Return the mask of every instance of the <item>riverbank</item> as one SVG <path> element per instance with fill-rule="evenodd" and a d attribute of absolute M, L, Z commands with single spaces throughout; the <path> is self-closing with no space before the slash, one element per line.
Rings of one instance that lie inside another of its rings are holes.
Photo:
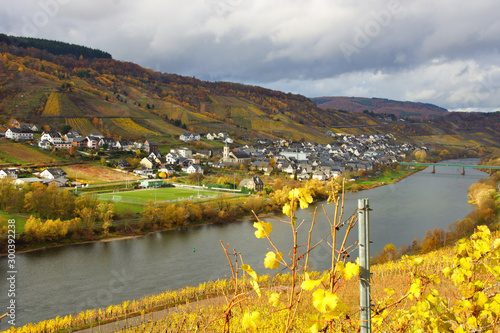
<path fill-rule="evenodd" d="M 67 246 L 80 245 L 92 244 L 99 243 L 106 243 L 130 239 L 141 238 L 149 236 L 154 234 L 176 230 L 188 228 L 202 227 L 203 226 L 213 225 L 216 223 L 208 222 L 199 223 L 184 227 L 179 227 L 162 229 L 148 232 L 143 234 L 129 235 L 116 235 L 115 237 L 111 237 L 71 243 L 61 243 L 28 249 L 23 249 L 15 252 L 18 253 L 26 253 L 43 250 L 58 248 Z M 246 215 L 229 223 L 244 222 L 250 222 L 255 221 L 255 217 L 252 215 Z M 267 213 L 259 214 L 259 218 L 263 219 L 270 218 L 274 218 L 281 214 L 277 212 L 273 213 Z M 0 257 L 3 257 L 7 255 L 6 253 L 1 253 Z"/>
<path fill-rule="evenodd" d="M 103 233 L 100 227 L 95 227 L 92 235 L 80 235 L 79 238 L 73 241 L 73 237 L 66 238 L 59 241 L 34 244 L 25 238 L 19 239 L 16 245 L 18 253 L 29 252 L 72 245 L 78 245 L 102 242 L 108 242 L 132 238 L 144 237 L 151 234 L 179 229 L 190 228 L 198 226 L 226 223 L 233 223 L 250 219 L 255 219 L 251 211 L 240 211 L 236 212 L 234 217 L 227 221 L 220 222 L 218 218 L 216 223 L 212 220 L 204 220 L 191 222 L 178 226 L 163 228 L 153 227 L 155 228 L 148 227 L 144 228 L 139 226 L 140 220 L 134 220 L 116 221 L 110 226 L 107 234 Z M 355 192 L 365 190 L 396 183 L 424 169 L 424 167 L 403 170 L 399 167 L 395 170 L 388 170 L 375 176 L 361 178 L 353 182 L 346 183 L 346 192 L 350 191 Z M 264 213 L 259 213 L 259 217 L 266 213 L 272 216 L 276 214 L 281 214 L 281 208 L 272 206 L 268 201 L 265 207 L 259 209 Z M 0 257 L 5 256 L 7 253 L 0 253 Z M 80 239 L 83 237 L 88 239 Z"/>

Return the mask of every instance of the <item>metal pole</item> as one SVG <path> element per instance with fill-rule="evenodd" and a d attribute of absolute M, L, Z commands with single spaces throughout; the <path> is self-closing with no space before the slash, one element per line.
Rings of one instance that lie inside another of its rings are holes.
<path fill-rule="evenodd" d="M 358 199 L 358 208 L 359 252 L 360 272 L 359 270 L 360 284 L 360 310 L 361 308 L 360 317 L 360 333 L 371 333 L 371 314 L 370 283 L 370 245 L 369 222 L 369 199 L 365 198 L 363 199 Z"/>

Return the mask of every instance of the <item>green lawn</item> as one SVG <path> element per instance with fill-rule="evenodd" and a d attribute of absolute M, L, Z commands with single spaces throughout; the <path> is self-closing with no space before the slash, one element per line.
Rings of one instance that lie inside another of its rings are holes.
<path fill-rule="evenodd" d="M 27 219 L 28 218 L 16 216 L 8 213 L 2 212 L 0 212 L 0 217 L 7 220 L 14 219 L 16 222 L 16 234 L 18 234 L 24 232 L 24 229 Z"/>
<path fill-rule="evenodd" d="M 369 179 L 358 182 L 358 185 L 371 185 L 379 183 L 391 184 L 397 181 L 398 181 L 409 174 L 413 173 L 422 169 L 424 168 L 422 168 L 409 170 L 401 168 L 400 170 L 397 170 L 389 172 L 385 172 L 376 176 L 372 177 L 369 178 Z"/>
<path fill-rule="evenodd" d="M 222 192 L 206 190 L 198 190 L 179 188 L 160 188 L 156 189 L 151 189 L 123 192 L 102 194 L 98 196 L 100 200 L 111 200 L 119 202 L 142 203 L 146 203 L 148 200 L 165 201 L 190 198 L 190 197 L 197 198 L 199 193 L 200 197 L 219 195 Z"/>
<path fill-rule="evenodd" d="M 141 213 L 144 209 L 144 207 L 141 202 L 141 204 L 132 204 L 124 202 L 114 202 L 115 210 L 117 214 L 131 213 L 132 214 Z"/>

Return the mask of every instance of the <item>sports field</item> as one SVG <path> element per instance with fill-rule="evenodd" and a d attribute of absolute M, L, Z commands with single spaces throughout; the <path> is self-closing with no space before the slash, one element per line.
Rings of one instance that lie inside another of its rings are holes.
<path fill-rule="evenodd" d="M 156 189 L 150 189 L 103 194 L 99 195 L 99 199 L 104 200 L 111 200 L 119 202 L 146 203 L 148 200 L 165 201 L 190 198 L 198 198 L 198 192 L 200 197 L 215 196 L 222 193 L 217 191 L 188 189 L 182 188 L 158 188 Z"/>

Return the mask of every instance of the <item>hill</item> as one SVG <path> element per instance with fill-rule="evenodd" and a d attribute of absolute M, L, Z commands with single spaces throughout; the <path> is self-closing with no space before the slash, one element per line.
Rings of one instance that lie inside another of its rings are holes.
<path fill-rule="evenodd" d="M 352 112 L 360 112 L 391 115 L 392 114 L 398 117 L 406 117 L 414 119 L 429 118 L 434 118 L 446 115 L 448 111 L 445 109 L 432 104 L 411 102 L 404 102 L 378 98 L 343 97 L 321 97 L 319 98 L 312 98 L 313 101 L 318 104 L 318 106 L 324 109 L 329 109 L 344 110 Z"/>
<path fill-rule="evenodd" d="M 325 109 L 304 96 L 230 82 L 211 82 L 173 74 L 155 72 L 132 63 L 115 60 L 105 52 L 58 42 L 34 39 L 21 39 L 3 35 L 0 39 L 0 124 L 6 124 L 13 118 L 21 122 L 33 123 L 40 129 L 60 130 L 64 125 L 68 125 L 85 135 L 97 132 L 117 138 L 143 139 L 151 138 L 158 142 L 160 148 L 186 144 L 177 137 L 187 131 L 202 133 L 225 131 L 234 138 L 237 144 L 243 144 L 254 138 L 265 138 L 272 139 L 285 138 L 297 141 L 314 141 L 320 143 L 329 143 L 333 140 L 327 131 L 357 134 L 394 133 L 399 139 L 431 145 L 451 143 L 458 146 L 500 146 L 498 116 L 480 115 L 449 118 L 441 117 L 431 121 L 412 120 L 404 123 L 381 119 L 372 111 L 359 113 L 344 111 L 345 108 Z M 424 108 L 424 104 L 408 103 L 406 115 Z M 426 106 L 428 114 L 434 116 L 448 114 L 436 107 Z M 384 101 L 387 106 L 398 102 L 384 100 L 370 100 L 373 107 Z M 215 142 L 205 141 L 196 147 L 218 146 Z"/>
<path fill-rule="evenodd" d="M 35 124 L 40 128 L 45 125 L 56 130 L 67 124 L 83 133 L 100 132 L 108 135 L 125 137 L 176 136 L 188 130 L 204 133 L 215 131 L 224 131 L 241 138 L 263 137 L 272 139 L 286 137 L 295 140 L 313 140 L 328 141 L 324 129 L 335 125 L 348 125 L 360 121 L 356 116 L 321 109 L 304 96 L 288 94 L 259 87 L 227 82 L 209 82 L 173 74 L 159 73 L 131 63 L 113 60 L 109 57 L 85 57 L 84 48 L 74 48 L 68 44 L 69 53 L 52 54 L 47 51 L 58 47 L 47 47 L 53 42 L 48 41 L 27 45 L 21 43 L 13 44 L 9 38 L 0 38 L 0 123 L 5 124 L 9 118 Z M 43 45 L 44 49 L 38 49 L 30 45 Z"/>

